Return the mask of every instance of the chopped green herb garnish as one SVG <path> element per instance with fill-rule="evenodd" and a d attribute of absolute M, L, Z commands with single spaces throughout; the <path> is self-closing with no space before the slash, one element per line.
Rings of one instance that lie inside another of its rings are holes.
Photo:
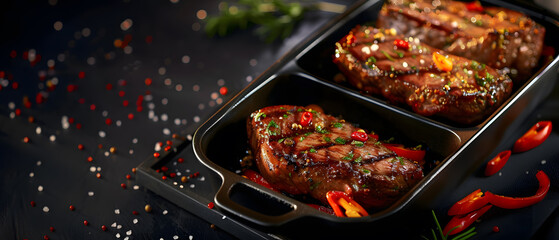
<path fill-rule="evenodd" d="M 308 152 L 312 153 L 316 153 L 318 151 L 316 149 L 312 148 L 308 150 L 310 151 Z"/>
<path fill-rule="evenodd" d="M 381 49 L 381 53 L 383 53 L 383 54 L 387 59 L 391 61 L 395 61 L 395 59 L 391 57 L 388 53 L 382 50 Z"/>
<path fill-rule="evenodd" d="M 351 144 L 357 146 L 357 147 L 361 147 L 365 144 L 361 141 L 353 140 L 351 143 Z"/>
<path fill-rule="evenodd" d="M 316 125 L 315 130 L 316 132 L 324 134 L 328 133 L 329 132 L 320 125 Z"/>
<path fill-rule="evenodd" d="M 266 114 L 262 112 L 260 112 L 255 115 L 255 119 L 256 121 L 260 121 L 260 117 L 265 118 L 266 116 Z"/>
<path fill-rule="evenodd" d="M 371 172 L 367 169 L 364 169 L 363 167 L 362 172 L 365 173 L 369 173 Z"/>
<path fill-rule="evenodd" d="M 392 50 L 399 56 L 397 57 L 403 58 L 404 57 L 404 53 L 396 50 Z"/>
<path fill-rule="evenodd" d="M 280 128 L 278 127 L 280 126 L 276 124 L 275 121 L 271 120 L 268 124 L 266 130 L 270 135 L 276 135 L 279 133 L 275 131 L 271 131 L 270 128 L 275 128 L 277 129 L 275 130 L 280 130 L 276 128 Z"/>
<path fill-rule="evenodd" d="M 345 144 L 346 142 L 347 141 L 340 137 L 337 137 L 335 140 L 336 143 L 339 144 Z"/>
<path fill-rule="evenodd" d="M 354 155 L 353 152 L 349 152 L 349 153 L 341 159 L 345 160 L 352 160 Z"/>
<path fill-rule="evenodd" d="M 331 142 L 331 141 L 330 137 L 326 136 L 324 136 L 323 139 L 325 142 Z"/>
<path fill-rule="evenodd" d="M 338 122 L 337 122 L 333 124 L 333 127 L 338 128 L 342 128 L 343 126 L 343 124 Z"/>

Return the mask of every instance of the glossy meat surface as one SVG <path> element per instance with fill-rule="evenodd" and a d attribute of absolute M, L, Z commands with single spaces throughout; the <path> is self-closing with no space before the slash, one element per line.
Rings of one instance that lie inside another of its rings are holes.
<path fill-rule="evenodd" d="M 364 207 L 369 209 L 386 207 L 398 199 L 423 178 L 423 171 L 420 165 L 405 158 L 398 157 L 374 138 L 370 138 L 366 141 L 356 141 L 351 138 L 351 134 L 360 129 L 350 123 L 338 118 L 323 113 L 320 109 L 316 110 L 298 106 L 283 105 L 263 108 L 251 114 L 247 121 L 248 136 L 256 164 L 261 174 L 274 188 L 294 195 L 307 194 L 327 205 L 326 195 L 328 191 L 334 190 L 346 192 Z M 309 126 L 302 126 L 300 122 L 301 116 L 306 112 L 311 112 L 313 116 Z"/>
<path fill-rule="evenodd" d="M 451 54 L 478 61 L 498 69 L 506 69 L 516 84 L 522 84 L 531 76 L 534 69 L 538 64 L 542 50 L 545 33 L 545 28 L 523 14 L 506 8 L 487 6 L 473 7 L 473 3 L 443 0 L 439 1 L 421 0 L 416 1 L 398 0 L 390 0 L 383 6 L 377 23 L 379 28 L 393 28 L 400 34 L 417 38 L 435 48 L 442 49 Z"/>
<path fill-rule="evenodd" d="M 369 26 L 357 26 L 346 36 L 336 43 L 336 50 L 333 59 L 351 85 L 368 94 L 381 95 L 393 103 L 407 105 L 415 112 L 421 115 L 430 116 L 437 115 L 461 124 L 473 124 L 478 123 L 497 109 L 508 97 L 512 91 L 513 82 L 503 71 L 492 68 L 476 61 L 452 55 L 424 44 L 418 38 L 406 37 L 399 35 L 392 29 L 382 29 Z M 434 53 L 439 53 L 447 60 L 451 62 L 451 69 L 447 70 L 438 66 L 433 57 Z M 395 41 L 404 41 L 408 46 L 404 48 L 396 46 Z"/>

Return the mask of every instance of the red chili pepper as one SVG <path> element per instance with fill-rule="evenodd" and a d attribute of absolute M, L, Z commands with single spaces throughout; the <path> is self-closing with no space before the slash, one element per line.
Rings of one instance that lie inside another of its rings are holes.
<path fill-rule="evenodd" d="M 383 143 L 385 144 L 382 144 L 395 153 L 399 156 L 407 158 L 418 163 L 422 166 L 425 162 L 424 159 L 426 152 L 425 150 L 418 150 L 406 148 L 401 144 L 395 144 Z"/>
<path fill-rule="evenodd" d="M 451 60 L 443 55 L 437 52 L 434 52 L 432 56 L 434 62 L 436 67 L 441 71 L 449 72 L 450 71 L 453 69 L 453 64 Z"/>
<path fill-rule="evenodd" d="M 511 156 L 511 152 L 510 150 L 506 150 L 501 152 L 487 163 L 485 170 L 485 174 L 486 176 L 490 176 L 498 172 L 506 163 L 510 157 Z"/>
<path fill-rule="evenodd" d="M 313 116 L 314 115 L 310 112 L 304 112 L 301 117 L 300 122 L 300 126 L 301 124 L 304 128 L 305 127 L 309 126 L 312 120 Z"/>
<path fill-rule="evenodd" d="M 483 194 L 479 188 L 473 192 L 459 201 L 454 204 L 448 211 L 448 215 L 452 216 L 457 215 L 461 215 L 469 213 L 479 209 L 489 203 L 489 198 Z"/>
<path fill-rule="evenodd" d="M 255 171 L 251 170 L 252 169 L 248 169 L 244 171 L 243 176 L 252 181 L 260 185 L 275 191 L 277 191 L 278 190 L 274 189 L 264 177 Z"/>
<path fill-rule="evenodd" d="M 369 137 L 374 139 L 378 141 L 379 139 L 379 135 L 372 132 L 371 132 L 369 136 Z"/>
<path fill-rule="evenodd" d="M 408 50 L 409 48 L 409 43 L 406 41 L 401 39 L 398 39 L 394 40 L 394 45 L 398 48 L 404 50 Z"/>
<path fill-rule="evenodd" d="M 517 197 L 519 198 L 503 196 L 494 194 L 490 192 L 486 192 L 486 195 L 489 199 L 489 203 L 498 207 L 508 209 L 514 209 L 526 207 L 537 203 L 544 199 L 546 195 L 550 188 L 550 181 L 548 176 L 541 170 L 537 172 L 536 177 L 539 182 L 539 187 L 535 195 L 528 197 Z"/>
<path fill-rule="evenodd" d="M 519 152 L 524 152 L 536 147 L 545 141 L 551 133 L 552 129 L 552 121 L 540 121 L 533 126 L 521 137 L 516 141 L 513 147 L 512 151 L 516 153 Z"/>
<path fill-rule="evenodd" d="M 452 218 L 443 229 L 443 234 L 448 235 L 453 235 L 459 233 L 464 230 L 466 229 L 474 222 L 485 213 L 493 206 L 491 205 L 487 205 L 487 206 L 464 215 L 457 215 Z"/>
<path fill-rule="evenodd" d="M 466 3 L 466 6 L 467 10 L 472 11 L 482 12 L 485 10 L 479 1 L 471 1 L 473 2 Z"/>
<path fill-rule="evenodd" d="M 353 140 L 360 141 L 364 142 L 368 140 L 368 136 L 366 132 L 362 131 L 356 131 L 351 134 L 351 137 Z"/>
<path fill-rule="evenodd" d="M 328 202 L 334 211 L 335 215 L 339 217 L 359 217 L 368 216 L 367 211 L 360 205 L 352 199 L 349 195 L 344 192 L 338 191 L 328 191 L 326 195 Z M 341 207 L 345 209 L 345 213 L 341 211 Z"/>
<path fill-rule="evenodd" d="M 346 37 L 346 41 L 347 45 L 350 45 L 354 43 L 356 39 L 356 37 L 352 34 L 351 34 Z"/>

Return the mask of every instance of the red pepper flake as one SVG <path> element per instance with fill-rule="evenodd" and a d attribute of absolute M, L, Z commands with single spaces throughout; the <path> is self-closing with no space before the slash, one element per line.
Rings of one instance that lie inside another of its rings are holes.
<path fill-rule="evenodd" d="M 78 78 L 81 79 L 85 78 L 85 72 L 81 71 L 78 73 Z"/>
<path fill-rule="evenodd" d="M 33 208 L 34 207 L 36 206 L 36 202 L 35 201 L 31 201 L 30 204 Z"/>
<path fill-rule="evenodd" d="M 346 37 L 346 41 L 347 45 L 350 45 L 354 43 L 356 39 L 354 35 L 352 33 Z"/>
<path fill-rule="evenodd" d="M 70 211 L 74 211 L 75 209 L 76 208 L 72 205 L 70 205 L 69 208 Z"/>
<path fill-rule="evenodd" d="M 84 145 L 82 144 L 78 144 L 78 148 L 79 150 L 83 150 L 84 149 Z"/>
<path fill-rule="evenodd" d="M 90 223 L 86 220 L 83 221 L 84 226 L 88 226 L 89 224 Z"/>
<path fill-rule="evenodd" d="M 168 171 L 168 167 L 166 166 L 162 166 L 161 169 L 161 171 L 165 172 Z"/>
<path fill-rule="evenodd" d="M 76 86 L 78 85 L 73 84 L 69 84 L 66 89 L 67 89 L 67 92 L 72 92 L 76 91 L 78 87 Z"/>
<path fill-rule="evenodd" d="M 152 43 L 153 39 L 153 36 L 149 35 L 148 36 L 147 35 L 145 39 L 146 43 L 150 44 L 148 43 Z"/>
<path fill-rule="evenodd" d="M 109 229 L 104 225 L 102 225 L 101 228 L 103 231 L 107 231 Z"/>
<path fill-rule="evenodd" d="M 300 124 L 304 127 L 306 127 L 310 125 L 312 121 L 313 115 L 311 112 L 304 112 L 301 117 L 300 122 Z"/>
<path fill-rule="evenodd" d="M 496 233 L 500 231 L 499 227 L 497 226 L 493 226 L 492 231 Z"/>
<path fill-rule="evenodd" d="M 118 94 L 120 97 L 124 97 L 125 95 L 125 91 L 121 90 L 120 90 Z"/>
<path fill-rule="evenodd" d="M 129 101 L 127 100 L 123 100 L 122 104 L 125 108 L 126 107 L 129 105 Z"/>
<path fill-rule="evenodd" d="M 171 150 L 171 146 L 166 146 L 164 149 L 164 151 L 168 151 Z"/>
<path fill-rule="evenodd" d="M 166 143 L 168 145 L 172 145 L 172 141 L 171 140 L 167 140 Z"/>
<path fill-rule="evenodd" d="M 110 118 L 106 118 L 105 120 L 105 124 L 107 125 L 111 125 L 112 124 L 112 120 Z"/>
<path fill-rule="evenodd" d="M 77 101 L 81 104 L 84 104 L 85 102 L 85 98 L 81 98 Z"/>
<path fill-rule="evenodd" d="M 368 136 L 366 132 L 361 130 L 357 130 L 359 131 L 356 131 L 351 134 L 351 138 L 354 140 L 364 142 L 368 140 Z"/>
<path fill-rule="evenodd" d="M 126 189 L 126 184 L 125 183 L 121 183 L 120 187 L 121 185 L 121 188 Z"/>
<path fill-rule="evenodd" d="M 146 86 L 150 86 L 152 83 L 152 79 L 150 78 L 146 78 L 145 81 L 144 80 Z"/>
<path fill-rule="evenodd" d="M 126 177 L 126 179 L 129 179 L 127 180 L 131 179 L 131 175 L 129 174 L 127 174 Z"/>
<path fill-rule="evenodd" d="M 112 90 L 113 86 L 111 83 L 107 83 L 105 87 L 107 91 L 108 90 Z"/>
<path fill-rule="evenodd" d="M 19 83 L 17 82 L 13 82 L 12 85 L 12 87 L 14 90 L 18 89 L 19 85 Z"/>
<path fill-rule="evenodd" d="M 21 109 L 17 108 L 16 110 L 15 108 L 15 112 L 16 116 L 20 116 L 21 114 Z"/>
<path fill-rule="evenodd" d="M 226 87 L 221 87 L 219 90 L 220 94 L 222 95 L 226 95 L 228 92 L 228 88 Z"/>
<path fill-rule="evenodd" d="M 159 158 L 160 157 L 160 153 L 156 152 L 152 155 L 156 158 Z"/>
<path fill-rule="evenodd" d="M 193 176 L 196 177 L 197 177 L 201 174 L 199 172 L 195 172 Z"/>
<path fill-rule="evenodd" d="M 29 137 L 24 137 L 23 140 L 24 143 L 29 143 L 30 141 Z"/>
<path fill-rule="evenodd" d="M 96 105 L 95 104 L 91 104 L 90 106 L 90 110 L 92 110 L 92 111 L 96 109 Z"/>
<path fill-rule="evenodd" d="M 49 226 L 49 231 L 52 232 L 56 231 L 55 230 L 55 228 L 51 226 L 50 228 Z"/>
<path fill-rule="evenodd" d="M 174 173 L 170 173 L 169 176 L 170 178 L 174 178 L 176 175 L 176 173 L 172 172 Z"/>
<path fill-rule="evenodd" d="M 72 124 L 76 121 L 75 120 L 73 117 L 69 117 L 68 120 L 69 123 Z"/>
<path fill-rule="evenodd" d="M 96 176 L 99 180 L 101 178 L 101 174 L 100 173 L 96 173 Z"/>
<path fill-rule="evenodd" d="M 138 112 L 142 112 L 143 111 L 143 107 L 141 106 L 137 106 L 136 111 Z"/>
<path fill-rule="evenodd" d="M 400 39 L 396 39 L 395 41 L 394 39 L 394 44 L 398 49 L 407 50 L 409 49 L 409 43 L 407 41 Z"/>
<path fill-rule="evenodd" d="M 209 209 L 213 209 L 215 206 L 216 205 L 212 202 L 209 202 L 207 205 Z"/>
<path fill-rule="evenodd" d="M 484 11 L 484 9 L 480 2 L 476 0 L 477 1 L 471 1 L 473 2 L 466 3 L 466 6 L 467 10 L 471 11 L 482 12 Z"/>
<path fill-rule="evenodd" d="M 92 162 L 93 160 L 92 156 L 88 156 L 87 160 L 88 162 Z"/>
<path fill-rule="evenodd" d="M 133 113 L 129 113 L 128 115 L 128 119 L 131 120 L 134 118 L 134 114 Z"/>
<path fill-rule="evenodd" d="M 102 144 L 98 144 L 98 149 L 102 149 L 103 147 L 103 145 Z"/>
<path fill-rule="evenodd" d="M 81 129 L 82 128 L 82 124 L 81 123 L 77 123 L 76 125 L 76 129 Z"/>
<path fill-rule="evenodd" d="M 177 161 L 179 163 L 183 163 L 184 162 L 184 158 L 180 157 L 182 158 L 178 158 Z"/>
<path fill-rule="evenodd" d="M 10 57 L 12 58 L 16 58 L 17 56 L 17 52 L 14 50 L 13 49 L 10 53 Z"/>
<path fill-rule="evenodd" d="M 167 178 L 168 177 L 164 175 L 163 177 L 162 175 L 162 180 L 166 180 Z"/>
<path fill-rule="evenodd" d="M 139 212 L 134 210 L 133 212 L 132 210 L 132 214 L 135 215 L 139 215 Z"/>
<path fill-rule="evenodd" d="M 49 240 L 50 239 L 48 235 L 44 235 L 43 238 L 45 240 Z"/>

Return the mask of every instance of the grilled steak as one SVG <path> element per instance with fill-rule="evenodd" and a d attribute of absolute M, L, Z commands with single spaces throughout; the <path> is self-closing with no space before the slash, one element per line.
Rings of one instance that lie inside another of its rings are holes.
<path fill-rule="evenodd" d="M 263 108 L 251 114 L 247 121 L 247 130 L 250 143 L 256 164 L 261 174 L 274 188 L 293 195 L 308 194 L 327 205 L 326 195 L 328 191 L 334 190 L 346 192 L 365 208 L 381 208 L 389 205 L 398 199 L 419 181 L 423 176 L 422 168 L 419 164 L 398 156 L 380 143 L 374 138 L 370 137 L 365 141 L 356 141 L 351 138 L 351 134 L 360 129 L 341 119 L 323 113 L 321 109 L 312 109 L 296 106 L 283 105 Z M 301 123 L 301 119 L 304 113 L 308 118 L 309 112 L 313 113 L 307 125 Z"/>
<path fill-rule="evenodd" d="M 438 1 L 424 0 L 413 1 L 403 0 L 390 0 L 383 6 L 378 21 L 378 27 L 385 28 L 394 28 L 400 34 L 417 38 L 433 47 L 444 50 L 451 54 L 464 57 L 481 62 L 498 69 L 508 68 L 510 75 L 516 84 L 521 84 L 529 77 L 538 63 L 542 51 L 545 28 L 535 22 L 524 14 L 504 8 L 497 7 L 481 6 L 478 1 L 468 3 L 456 1 L 442 0 Z"/>
<path fill-rule="evenodd" d="M 394 103 L 407 104 L 414 112 L 427 116 L 437 115 L 462 124 L 471 124 L 480 122 L 502 104 L 512 91 L 512 80 L 500 70 L 494 69 L 478 62 L 461 57 L 451 55 L 422 43 L 418 38 L 398 36 L 393 29 L 381 29 L 368 26 L 357 26 L 345 37 L 336 44 L 337 48 L 333 60 L 346 77 L 349 83 L 365 93 L 381 95 Z"/>

